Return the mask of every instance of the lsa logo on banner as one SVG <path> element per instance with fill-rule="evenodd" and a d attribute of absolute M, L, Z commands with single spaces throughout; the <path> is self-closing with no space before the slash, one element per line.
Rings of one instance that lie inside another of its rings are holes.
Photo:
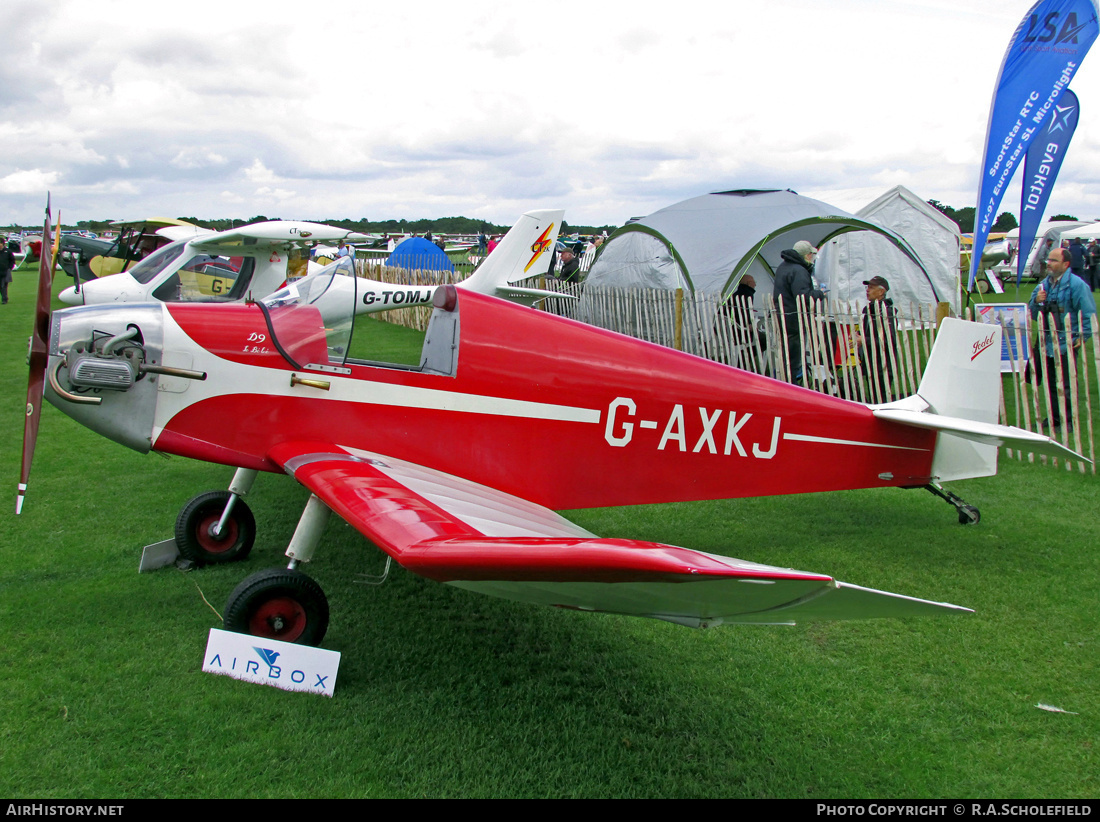
<path fill-rule="evenodd" d="M 1077 34 L 1085 26 L 1077 22 L 1077 14 L 1072 11 L 1064 15 L 1064 19 L 1059 32 L 1059 18 L 1063 17 L 1057 10 L 1047 14 L 1040 24 L 1039 14 L 1030 14 L 1028 20 L 1028 30 L 1023 42 L 1027 44 L 1056 42 L 1056 44 L 1067 43 L 1077 44 Z"/>
<path fill-rule="evenodd" d="M 334 691 L 341 653 L 327 650 L 211 628 L 202 670 L 258 684 L 268 685 L 286 690 L 308 692 L 331 697 Z"/>
<path fill-rule="evenodd" d="M 974 246 L 968 283 L 973 290 L 981 259 L 981 254 L 1007 186 L 1037 133 L 1069 84 L 1100 30 L 1096 0 L 1038 0 L 1021 22 L 1009 43 L 995 84 L 989 117 L 979 193 L 975 211 Z"/>

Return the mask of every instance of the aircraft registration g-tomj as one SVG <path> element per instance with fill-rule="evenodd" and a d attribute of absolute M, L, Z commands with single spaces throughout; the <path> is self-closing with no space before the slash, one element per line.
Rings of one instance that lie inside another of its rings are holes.
<path fill-rule="evenodd" d="M 60 300 L 71 305 L 148 302 L 239 302 L 271 296 L 281 301 L 295 300 L 305 293 L 327 319 L 330 306 L 337 319 L 350 302 L 359 314 L 431 304 L 434 287 L 386 283 L 355 276 L 354 265 L 345 257 L 326 267 L 307 262 L 307 248 L 321 242 L 370 240 L 367 236 L 336 227 L 301 221 L 268 221 L 219 232 L 204 232 L 165 246 L 122 272 L 62 290 Z M 551 293 L 513 287 L 512 282 L 545 274 L 564 211 L 543 209 L 522 215 L 495 251 L 466 282 L 466 287 L 525 301 Z M 291 280 L 296 270 L 307 276 Z"/>
<path fill-rule="evenodd" d="M 251 575 L 235 589 L 224 610 L 229 630 L 304 644 L 320 644 L 330 619 L 325 593 L 300 567 L 316 559 L 325 522 L 333 510 L 405 569 L 428 578 L 487 595 L 572 609 L 644 616 L 699 627 L 723 623 L 789 624 L 803 620 L 965 613 L 967 608 L 841 583 L 824 574 L 779 568 L 664 544 L 596 536 L 561 517 L 554 510 L 863 488 L 927 486 L 996 472 L 997 446 L 1010 443 L 1042 453 L 1073 454 L 1045 436 L 997 424 L 1000 328 L 952 320 L 944 320 L 917 394 L 892 404 L 869 406 L 828 396 L 455 286 L 438 286 L 418 366 L 373 361 L 355 349 L 355 302 L 344 304 L 342 321 L 323 317 L 309 295 L 243 304 L 171 303 L 72 307 L 49 316 L 49 272 L 43 267 L 31 358 L 23 488 L 37 430 L 42 384 L 48 401 L 89 428 L 133 449 L 186 456 L 237 468 L 232 487 L 194 497 L 177 518 L 175 536 L 183 555 L 212 563 L 239 559 L 251 550 L 256 522 L 242 499 L 259 471 L 286 473 L 312 492 L 286 552 L 289 564 Z M 964 521 L 976 521 L 978 511 L 947 493 Z"/>

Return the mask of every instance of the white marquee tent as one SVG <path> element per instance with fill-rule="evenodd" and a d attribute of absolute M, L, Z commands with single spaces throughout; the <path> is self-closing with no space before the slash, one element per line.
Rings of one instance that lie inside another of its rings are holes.
<path fill-rule="evenodd" d="M 958 281 L 960 262 L 960 237 L 958 224 L 900 184 L 874 198 L 855 212 L 856 216 L 888 230 L 904 239 L 923 263 L 923 268 L 882 235 L 870 232 L 848 233 L 831 240 L 821 249 L 815 269 L 816 277 L 828 284 L 830 298 L 861 305 L 866 303 L 864 281 L 879 274 L 890 282 L 889 294 L 901 316 L 910 316 L 910 306 L 949 302 L 956 313 L 959 309 Z M 836 200 L 868 197 L 868 189 L 836 193 Z"/>
<path fill-rule="evenodd" d="M 757 305 L 762 308 L 764 297 L 771 294 L 772 272 L 782 262 L 780 254 L 801 239 L 818 246 L 846 232 L 874 233 L 916 272 L 925 271 L 916 253 L 890 229 L 817 200 L 786 191 L 737 190 L 708 194 L 674 204 L 618 229 L 602 247 L 587 277 L 588 285 L 669 289 L 683 288 L 690 292 L 728 296 L 745 274 L 752 274 L 757 283 Z"/>

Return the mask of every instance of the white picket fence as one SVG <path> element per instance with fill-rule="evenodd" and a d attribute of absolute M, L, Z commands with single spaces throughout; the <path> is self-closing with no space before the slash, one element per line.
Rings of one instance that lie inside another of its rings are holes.
<path fill-rule="evenodd" d="M 551 277 L 523 283 L 563 294 L 540 302 L 541 310 L 786 381 L 799 370 L 790 360 L 786 343 L 790 318 L 770 305 L 760 312 L 747 301 L 724 301 L 712 295 L 667 290 L 609 288 L 559 282 Z M 893 341 L 888 339 L 890 325 L 884 322 L 869 324 L 877 339 L 860 341 L 864 331 L 862 309 L 850 304 L 809 302 L 795 313 L 806 367 L 801 383 L 808 388 L 865 403 L 886 402 L 916 393 L 941 318 L 947 314 L 945 305 L 912 305 L 900 312 Z M 1098 424 L 1091 394 L 1100 383 L 1100 334 L 1094 334 L 1082 347 L 1063 356 L 1057 344 L 1052 365 L 1042 355 L 1024 372 L 1036 335 L 1046 333 L 1047 317 L 1041 316 L 1026 329 L 1021 323 L 1001 323 L 1011 368 L 1003 374 L 999 421 L 1050 435 L 1093 462 L 1040 458 L 1043 462 L 1095 473 L 1095 430 Z M 369 267 L 359 273 L 377 280 L 424 285 L 458 281 L 461 275 Z M 430 317 L 430 306 L 384 312 L 380 319 L 424 330 Z M 1058 418 L 1072 423 L 1046 429 L 1042 423 Z M 1034 456 L 1006 449 L 1009 457 L 1034 460 Z M 1094 331 L 1098 330 L 1097 316 L 1077 319 L 1078 326 L 1088 318 Z M 1052 379 L 1056 388 L 1053 398 L 1047 388 Z M 1072 317 L 1059 319 L 1068 328 Z"/>

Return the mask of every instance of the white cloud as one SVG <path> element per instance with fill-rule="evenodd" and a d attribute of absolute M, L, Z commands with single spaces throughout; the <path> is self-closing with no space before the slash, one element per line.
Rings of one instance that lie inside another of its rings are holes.
<path fill-rule="evenodd" d="M 255 190 L 255 194 L 259 201 L 264 202 L 283 202 L 291 199 L 296 196 L 296 192 L 291 190 L 279 188 L 262 187 Z"/>
<path fill-rule="evenodd" d="M 45 191 L 56 184 L 60 175 L 56 172 L 46 171 L 38 169 L 13 172 L 0 179 L 0 194 L 34 194 Z"/>
<path fill-rule="evenodd" d="M 188 148 L 180 151 L 169 163 L 173 166 L 180 169 L 194 169 L 225 165 L 229 161 L 225 157 L 209 150 L 194 148 Z"/>
<path fill-rule="evenodd" d="M 419 0 L 363 11 L 346 0 L 313 0 L 310 16 L 340 22 L 323 30 L 303 28 L 299 11 L 252 1 L 191 0 L 186 13 L 133 0 L 105 3 L 58 0 L 14 8 L 15 52 L 0 67 L 0 177 L 20 190 L 0 190 L 0 206 L 28 222 L 36 216 L 26 195 L 49 183 L 82 219 L 121 214 L 174 213 L 223 218 L 277 206 L 300 217 L 416 218 L 462 213 L 504 222 L 535 206 L 565 206 L 569 222 L 615 223 L 706 191 L 736 186 L 827 190 L 904 183 L 925 197 L 963 208 L 975 198 L 990 93 L 1003 51 L 1025 8 L 1006 8 L 999 0 L 878 2 L 866 0 L 780 0 L 752 6 L 683 0 L 674 8 L 648 0 L 628 4 L 560 1 L 552 8 L 477 0 L 447 5 Z M 1094 216 L 1100 159 L 1088 91 L 1100 85 L 1100 58 L 1092 57 L 1073 82 L 1086 106 L 1050 209 Z"/>
<path fill-rule="evenodd" d="M 269 169 L 264 164 L 259 158 L 256 158 L 251 166 L 243 170 L 243 174 L 248 181 L 255 183 L 262 183 L 275 182 L 277 178 L 275 174 Z"/>

